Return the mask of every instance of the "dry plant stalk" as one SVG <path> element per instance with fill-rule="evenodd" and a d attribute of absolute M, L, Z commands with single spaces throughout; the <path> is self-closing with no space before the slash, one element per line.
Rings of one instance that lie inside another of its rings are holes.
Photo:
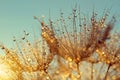
<path fill-rule="evenodd" d="M 62 80 L 114 80 L 119 80 L 120 78 L 120 43 L 119 38 L 120 40 L 120 34 L 118 33 L 113 33 L 115 34 L 110 33 L 113 28 L 116 21 L 115 17 L 113 17 L 108 23 L 107 20 L 108 14 L 106 11 L 104 14 L 101 18 L 97 19 L 97 15 L 93 10 L 92 16 L 89 21 L 85 16 L 81 16 L 80 10 L 74 9 L 72 10 L 72 14 L 68 18 L 64 17 L 64 13 L 61 12 L 60 16 L 60 20 L 59 18 L 54 24 L 50 19 L 49 22 L 50 22 L 47 26 L 44 21 L 40 21 L 37 17 L 33 17 L 40 22 L 42 31 L 40 37 L 41 41 L 36 40 L 32 44 L 27 38 L 30 34 L 25 31 L 24 30 L 25 36 L 21 38 L 23 39 L 19 41 L 14 37 L 14 40 L 13 40 L 17 47 L 17 49 L 9 49 L 3 45 L 0 45 L 1 49 L 5 51 L 6 55 L 1 57 L 0 59 L 4 59 L 4 63 L 0 63 L 7 65 L 10 69 L 12 72 L 10 73 L 14 75 L 11 79 L 11 75 L 8 79 L 11 80 Z M 0 79 L 2 78 L 0 75 Z"/>

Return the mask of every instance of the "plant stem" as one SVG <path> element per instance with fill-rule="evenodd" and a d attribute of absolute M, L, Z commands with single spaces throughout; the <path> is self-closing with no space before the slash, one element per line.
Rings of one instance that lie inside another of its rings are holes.
<path fill-rule="evenodd" d="M 107 80 L 108 73 L 111 66 L 111 64 L 109 64 L 107 70 L 107 71 L 103 80 Z"/>
<path fill-rule="evenodd" d="M 79 76 L 80 74 L 80 78 L 81 78 L 81 75 L 79 67 L 79 63 L 77 63 L 77 72 Z M 81 80 L 82 79 L 80 79 L 80 80 Z"/>
<path fill-rule="evenodd" d="M 91 80 L 93 80 L 93 65 L 95 64 L 91 63 Z"/>

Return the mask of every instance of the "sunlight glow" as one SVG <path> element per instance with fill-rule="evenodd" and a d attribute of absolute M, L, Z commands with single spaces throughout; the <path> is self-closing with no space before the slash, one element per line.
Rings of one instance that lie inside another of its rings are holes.
<path fill-rule="evenodd" d="M 4 60 L 0 59 L 0 80 L 16 80 L 17 77 L 16 77 L 14 72 L 11 70 L 9 65 L 2 61 Z"/>

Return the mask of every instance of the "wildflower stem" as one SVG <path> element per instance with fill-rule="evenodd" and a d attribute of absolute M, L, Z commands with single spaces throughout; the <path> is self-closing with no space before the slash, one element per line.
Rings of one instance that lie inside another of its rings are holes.
<path fill-rule="evenodd" d="M 95 64 L 91 63 L 91 80 L 93 80 L 93 65 Z"/>
<path fill-rule="evenodd" d="M 81 75 L 79 67 L 79 63 L 77 63 L 77 69 L 78 75 L 82 76 Z"/>
<path fill-rule="evenodd" d="M 52 80 L 52 77 L 48 74 L 47 74 L 49 78 L 49 80 Z"/>
<path fill-rule="evenodd" d="M 111 66 L 111 64 L 109 64 L 107 70 L 107 71 L 103 80 L 107 80 L 108 73 Z"/>

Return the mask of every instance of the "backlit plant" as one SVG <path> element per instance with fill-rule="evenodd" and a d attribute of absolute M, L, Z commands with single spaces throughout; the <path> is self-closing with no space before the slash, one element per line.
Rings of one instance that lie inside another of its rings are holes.
<path fill-rule="evenodd" d="M 8 78 L 3 78 L 0 74 L 0 79 L 3 80 L 119 80 L 120 78 L 120 34 L 118 33 L 111 33 L 111 31 L 114 27 L 115 26 L 116 18 L 113 16 L 110 20 L 108 19 L 109 15 L 108 11 L 105 12 L 103 16 L 98 18 L 96 13 L 93 11 L 92 15 L 90 19 L 88 19 L 79 12 L 81 11 L 76 9 L 73 9 L 71 15 L 70 14 L 67 18 L 62 11 L 60 14 L 60 18 L 55 21 L 50 20 L 49 18 L 49 22 L 47 25 L 42 19 L 41 21 L 35 16 L 34 15 L 34 19 L 38 21 L 41 25 L 41 36 L 37 40 L 33 41 L 33 43 L 28 40 L 27 37 L 29 37 L 29 32 L 28 34 L 25 30 L 24 33 L 24 37 L 22 37 L 20 41 L 18 40 L 14 37 L 13 41 L 16 45 L 17 49 L 9 49 L 5 46 L 1 44 L 0 46 L 2 50 L 6 53 L 5 56 L 1 56 L 0 64 L 0 69 L 2 69 L 1 66 L 5 65 L 6 71 L 8 70 L 10 73 L 2 71 L 0 71 L 1 74 L 6 73 Z M 12 76 L 10 75 L 8 74 L 12 74 Z"/>

